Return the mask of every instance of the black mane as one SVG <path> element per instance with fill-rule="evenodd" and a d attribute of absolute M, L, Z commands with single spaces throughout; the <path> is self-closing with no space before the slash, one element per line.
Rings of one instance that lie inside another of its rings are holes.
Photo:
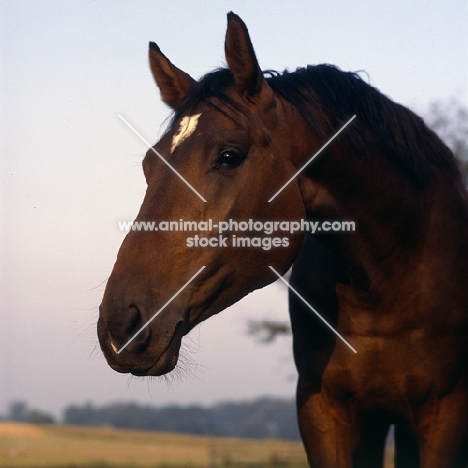
<path fill-rule="evenodd" d="M 452 153 L 438 137 L 438 136 L 425 125 L 422 119 L 406 108 L 392 101 L 362 79 L 357 73 L 345 72 L 334 66 L 325 64 L 300 68 L 293 72 L 285 71 L 281 73 L 270 71 L 264 72 L 268 83 L 275 93 L 295 106 L 314 131 L 325 141 L 353 115 L 357 116 L 352 125 L 356 129 L 352 132 L 344 132 L 342 140 L 358 154 L 362 154 L 367 151 L 370 142 L 379 146 L 382 151 L 397 167 L 408 175 L 417 186 L 423 186 L 432 179 L 437 170 L 444 169 L 453 177 L 460 177 Z M 224 91 L 227 87 L 235 85 L 231 70 L 222 68 L 207 74 L 195 85 L 173 117 L 174 121 L 186 114 L 193 112 L 197 105 L 202 102 L 223 112 L 210 98 L 215 98 L 233 111 L 242 113 L 248 117 L 252 117 L 248 109 L 230 98 Z M 324 128 L 323 123 L 325 117 L 328 128 Z"/>

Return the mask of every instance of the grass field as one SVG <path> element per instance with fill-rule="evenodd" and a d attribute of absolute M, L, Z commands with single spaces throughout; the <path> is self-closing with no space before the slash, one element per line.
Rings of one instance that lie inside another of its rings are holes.
<path fill-rule="evenodd" d="M 94 428 L 74 426 L 39 425 L 0 423 L 0 467 L 57 468 L 135 468 L 152 467 L 157 468 L 194 467 L 224 467 L 241 468 L 281 467 L 300 468 L 307 466 L 305 455 L 301 443 L 273 440 L 249 440 L 188 436 L 184 435 L 120 430 L 109 428 Z"/>

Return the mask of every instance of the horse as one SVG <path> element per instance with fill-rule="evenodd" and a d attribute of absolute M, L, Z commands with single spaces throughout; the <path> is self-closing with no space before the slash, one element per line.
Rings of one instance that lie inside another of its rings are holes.
<path fill-rule="evenodd" d="M 160 376 L 176 368 L 182 337 L 200 323 L 254 291 L 274 281 L 291 269 L 290 313 L 294 356 L 298 372 L 297 395 L 298 424 L 311 468 L 381 467 L 388 426 L 395 425 L 395 467 L 460 468 L 468 466 L 468 198 L 452 153 L 419 116 L 383 95 L 358 75 L 324 63 L 281 73 L 261 70 L 245 23 L 235 13 L 229 13 L 225 42 L 226 67 L 208 73 L 198 81 L 174 65 L 154 42 L 149 45 L 149 64 L 163 101 L 174 111 L 165 134 L 147 153 L 142 164 L 148 187 L 135 222 L 157 222 L 161 229 L 131 230 L 122 243 L 102 299 L 97 327 L 100 345 L 107 362 L 115 371 L 140 376 Z M 257 223 L 293 223 L 302 220 L 355 220 L 355 232 L 279 231 L 267 248 L 256 229 Z M 344 340 L 324 325 L 308 306 L 313 307 Z M 233 244 L 241 231 L 248 245 Z M 193 230 L 176 229 L 190 225 Z"/>

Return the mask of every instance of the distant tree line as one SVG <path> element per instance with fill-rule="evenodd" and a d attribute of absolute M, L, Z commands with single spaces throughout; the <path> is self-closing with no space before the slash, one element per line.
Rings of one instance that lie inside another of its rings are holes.
<path fill-rule="evenodd" d="M 292 440 L 300 440 L 296 419 L 295 401 L 271 398 L 264 398 L 249 402 L 226 402 L 211 407 L 193 406 L 174 406 L 156 407 L 134 403 L 115 403 L 97 407 L 91 403 L 68 406 L 64 411 L 60 422 L 47 413 L 36 409 L 30 409 L 24 401 L 18 401 L 11 404 L 4 419 L 17 422 L 43 424 L 52 424 L 58 422 L 71 425 L 110 426 L 117 428 L 180 433 L 211 436 L 249 438 L 274 438 Z"/>
<path fill-rule="evenodd" d="M 53 424 L 56 422 L 53 416 L 43 411 L 36 409 L 31 409 L 26 402 L 22 401 L 16 401 L 9 405 L 7 416 L 4 418 L 10 421 L 27 423 L 40 424 Z"/>
<path fill-rule="evenodd" d="M 223 403 L 212 407 L 192 406 L 187 407 L 173 406 L 158 408 L 130 403 L 118 403 L 97 407 L 89 403 L 81 406 L 69 406 L 64 412 L 63 423 L 77 425 L 108 425 L 113 427 L 155 431 L 185 433 L 197 435 L 208 435 L 226 437 L 255 438 L 265 438 L 270 437 L 282 439 L 299 440 L 299 435 L 296 418 L 295 402 L 291 400 L 285 400 L 264 398 L 253 402 L 243 403 Z"/>

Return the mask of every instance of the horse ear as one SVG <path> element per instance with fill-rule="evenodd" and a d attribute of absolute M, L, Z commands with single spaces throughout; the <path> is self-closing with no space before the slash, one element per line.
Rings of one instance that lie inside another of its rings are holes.
<path fill-rule="evenodd" d="M 162 101 L 175 110 L 180 104 L 182 100 L 196 82 L 191 76 L 173 65 L 154 42 L 150 42 L 149 47 L 149 59 L 151 71 L 161 94 Z"/>
<path fill-rule="evenodd" d="M 241 93 L 248 98 L 257 95 L 261 90 L 263 86 L 268 86 L 259 65 L 245 24 L 238 15 L 231 12 L 227 15 L 228 19 L 228 23 L 225 42 L 225 54 L 228 65 L 234 77 L 236 85 Z"/>

